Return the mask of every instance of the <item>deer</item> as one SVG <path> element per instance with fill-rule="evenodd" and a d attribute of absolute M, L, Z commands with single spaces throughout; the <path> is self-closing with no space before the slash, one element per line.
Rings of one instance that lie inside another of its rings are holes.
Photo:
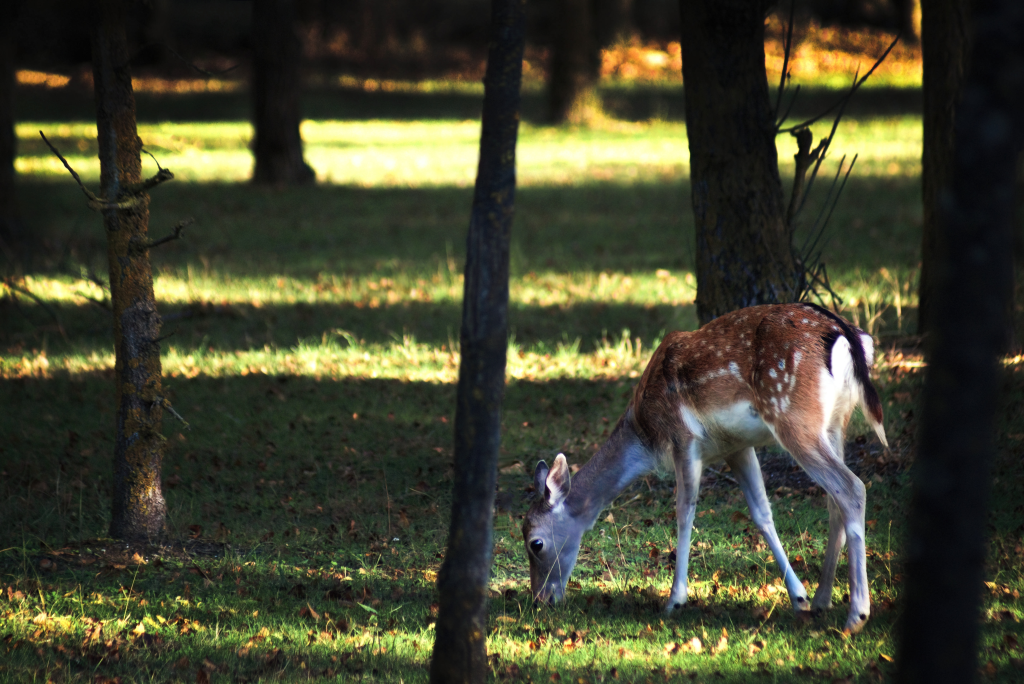
<path fill-rule="evenodd" d="M 535 496 L 521 527 L 529 563 L 532 594 L 537 602 L 553 603 L 562 599 L 579 551 L 583 533 L 593 527 L 602 511 L 637 477 L 673 468 L 676 480 L 677 545 L 675 574 L 665 611 L 671 613 L 687 604 L 689 551 L 702 469 L 723 462 L 728 465 L 744 496 L 750 515 L 779 567 L 792 606 L 799 616 L 817 615 L 830 608 L 838 560 L 844 546 L 848 547 L 849 581 L 849 611 L 844 633 L 858 633 L 871 615 L 865 548 L 866 487 L 843 461 L 845 430 L 855 408 L 859 406 L 882 445 L 887 446 L 880 398 L 869 377 L 874 347 L 872 337 L 832 312 L 811 303 L 760 305 L 722 315 L 695 331 L 668 333 L 652 356 L 625 411 L 607 439 L 590 460 L 572 476 L 564 454 L 558 454 L 550 467 L 541 459 L 534 471 Z M 777 533 L 755 449 L 775 443 L 783 447 L 828 497 L 829 532 L 818 586 L 812 601 L 790 564 Z"/>

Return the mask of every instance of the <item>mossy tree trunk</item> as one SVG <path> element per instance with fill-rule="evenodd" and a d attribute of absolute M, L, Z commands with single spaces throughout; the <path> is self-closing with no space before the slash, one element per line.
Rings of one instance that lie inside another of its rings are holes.
<path fill-rule="evenodd" d="M 161 464 L 164 446 L 161 425 L 163 403 L 159 346 L 160 319 L 156 307 L 148 245 L 149 198 L 142 183 L 140 154 L 142 145 L 136 130 L 136 114 L 125 32 L 125 0 L 96 0 L 93 10 L 92 45 L 102 197 L 109 206 L 102 211 L 107 240 L 115 354 L 116 426 L 113 503 L 110 536 L 133 541 L 153 540 L 164 534 L 166 511 L 161 484 Z"/>
<path fill-rule="evenodd" d="M 988 504 L 1000 386 L 1006 383 L 998 358 L 1003 348 L 1013 263 L 1012 250 L 1015 164 L 1024 139 L 1024 6 L 1017 0 L 981 0 L 975 4 L 973 49 L 954 123 L 954 145 L 949 188 L 944 194 L 938 225 L 946 248 L 933 273 L 935 298 L 928 311 L 932 319 L 927 349 L 928 369 L 922 400 L 921 431 L 914 468 L 897 681 L 907 684 L 969 683 L 977 680 L 982 582 L 985 577 Z"/>
<path fill-rule="evenodd" d="M 520 107 L 520 92 L 525 33 L 525 0 L 493 0 L 486 75 L 479 163 L 467 243 L 462 327 L 460 336 L 461 356 L 454 427 L 454 478 L 448 548 L 438 577 L 439 609 L 429 680 L 434 683 L 483 683 L 489 670 L 486 655 L 487 619 L 487 593 L 491 562 L 493 510 L 500 440 L 500 418 L 504 389 L 508 333 L 509 249 L 515 192 L 515 155 Z"/>
<path fill-rule="evenodd" d="M 595 9 L 593 0 L 556 0 L 553 15 L 553 42 L 548 87 L 549 112 L 551 121 L 560 124 L 585 125 L 600 117 L 602 112 L 602 105 L 597 89 L 600 73 L 600 50 L 595 22 Z"/>
<path fill-rule="evenodd" d="M 304 160 L 300 126 L 301 120 L 300 105 L 301 83 L 299 64 L 300 60 L 300 45 L 295 30 L 295 15 L 294 0 L 253 0 L 253 48 L 254 52 L 252 84 L 254 138 L 253 143 L 254 163 L 253 182 L 257 184 L 280 186 L 312 183 L 315 179 L 315 172 Z"/>
<path fill-rule="evenodd" d="M 793 254 L 791 232 L 787 224 L 775 142 L 774 114 L 769 100 L 764 58 L 764 21 L 769 2 L 748 0 L 680 0 L 686 121 L 690 153 L 692 202 L 696 225 L 697 314 L 701 324 L 732 310 L 748 306 L 788 301 L 796 297 L 798 271 Z"/>

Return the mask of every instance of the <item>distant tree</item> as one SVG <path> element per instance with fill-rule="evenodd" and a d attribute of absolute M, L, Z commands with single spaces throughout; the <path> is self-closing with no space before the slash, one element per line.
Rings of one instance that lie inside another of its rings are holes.
<path fill-rule="evenodd" d="M 971 0 L 935 0 L 923 4 L 921 33 L 923 68 L 922 92 L 924 101 L 923 118 L 922 188 L 923 196 L 922 267 L 919 283 L 918 331 L 924 335 L 932 326 L 931 308 L 936 300 L 937 277 L 935 273 L 945 253 L 944 232 L 939 226 L 945 209 L 941 206 L 942 191 L 949 187 L 953 171 L 955 112 L 967 71 L 971 46 Z"/>
<path fill-rule="evenodd" d="M 253 49 L 254 53 L 252 83 L 254 138 L 253 151 L 255 160 L 253 183 L 278 186 L 312 183 L 316 174 L 303 158 L 303 146 L 299 129 L 301 121 L 300 106 L 301 82 L 299 66 L 300 46 L 295 30 L 295 15 L 294 0 L 253 0 Z"/>
<path fill-rule="evenodd" d="M 764 18 L 771 3 L 767 0 L 680 0 L 687 137 L 689 142 L 692 203 L 696 224 L 697 313 L 701 324 L 729 311 L 752 305 L 791 301 L 797 297 L 798 269 L 794 256 L 777 160 L 774 112 L 769 100 L 764 55 Z"/>
<path fill-rule="evenodd" d="M 487 617 L 486 602 L 491 562 L 493 513 L 500 439 L 500 419 L 504 388 L 508 337 L 509 247 L 515 195 L 515 154 L 520 108 L 520 92 L 526 21 L 525 0 L 493 0 L 483 108 L 479 163 L 468 236 L 460 349 L 461 356 L 454 427 L 454 477 L 448 546 L 438 579 L 439 608 L 429 680 L 435 684 L 457 682 L 484 682 L 489 670 L 486 657 Z"/>
<path fill-rule="evenodd" d="M 14 97 L 17 18 L 20 10 L 20 0 L 13 0 L 0 23 L 0 249 L 9 258 L 13 258 L 20 247 L 24 236 L 22 224 L 18 213 L 15 179 L 16 139 L 14 113 Z"/>
<path fill-rule="evenodd" d="M 155 303 L 148 234 L 150 188 L 172 176 L 164 170 L 152 179 L 144 181 L 141 174 L 141 144 L 136 125 L 136 113 L 125 30 L 126 0 L 95 0 L 91 33 L 100 166 L 100 198 L 93 198 L 93 207 L 101 210 L 107 239 L 115 356 L 116 418 L 113 503 L 110 536 L 133 541 L 151 540 L 164 535 L 166 512 L 161 483 L 161 470 L 164 442 L 161 430 L 162 412 L 166 402 L 162 394 L 159 343 L 160 319 Z"/>
<path fill-rule="evenodd" d="M 550 118 L 553 123 L 584 125 L 600 117 L 602 112 L 602 105 L 597 89 L 600 73 L 600 53 L 593 0 L 557 0 L 554 4 L 551 62 L 548 84 L 548 95 Z"/>
<path fill-rule="evenodd" d="M 948 188 L 941 193 L 942 212 L 936 225 L 945 246 L 940 260 L 934 263 L 927 376 L 922 401 L 921 431 L 914 468 L 897 681 L 906 684 L 961 684 L 976 681 L 982 583 L 985 568 L 987 511 L 999 389 L 1003 379 L 997 359 L 1003 347 L 1012 272 L 1012 237 L 1015 164 L 1024 139 L 1024 6 L 1017 0 L 979 0 L 974 6 L 974 34 L 969 67 L 955 114 L 953 155 Z"/>

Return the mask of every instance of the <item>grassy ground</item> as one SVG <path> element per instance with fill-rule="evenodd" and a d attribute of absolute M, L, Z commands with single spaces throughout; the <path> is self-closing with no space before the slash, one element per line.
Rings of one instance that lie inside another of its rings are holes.
<path fill-rule="evenodd" d="M 36 137 L 41 127 L 95 186 L 94 131 L 85 118 L 39 116 L 18 125 L 22 200 L 48 250 L 17 281 L 47 304 L 7 291 L 0 305 L 0 650 L 0 679 L 7 681 L 213 681 L 304 680 L 425 681 L 436 605 L 433 586 L 446 536 L 462 263 L 478 128 L 448 104 L 435 105 L 445 116 L 418 122 L 415 112 L 386 121 L 321 117 L 304 125 L 308 154 L 321 182 L 314 188 L 270 192 L 249 187 L 248 125 L 235 120 L 148 122 L 139 131 L 148 148 L 180 178 L 153 195 L 152 232 L 160 236 L 186 214 L 198 219 L 186 239 L 154 252 L 156 290 L 165 323 L 164 366 L 172 401 L 192 429 L 167 416 L 164 477 L 172 545 L 128 550 L 107 538 L 113 417 L 108 313 L 88 300 L 104 293 L 82 275 L 105 273 L 101 223 Z M 893 449 L 883 453 L 860 421 L 851 426 L 848 460 L 870 486 L 868 543 L 873 616 L 863 634 L 843 639 L 845 564 L 840 568 L 832 613 L 798 624 L 735 486 L 708 474 L 698 514 L 692 560 L 691 607 L 668 620 L 658 610 L 672 579 L 672 483 L 649 477 L 629 490 L 586 538 L 567 601 L 553 609 L 532 607 L 519 527 L 534 462 L 563 450 L 577 464 L 591 455 L 626 404 L 635 378 L 665 331 L 695 325 L 686 129 L 673 120 L 616 123 L 588 132 L 524 125 L 519 153 L 521 186 L 513 237 L 512 326 L 494 553 L 489 651 L 499 681 L 875 681 L 888 678 L 895 650 L 908 474 L 914 452 L 915 408 L 924 375 L 918 354 L 897 345 L 913 327 L 919 234 L 920 119 L 884 108 L 851 118 L 833 150 L 861 155 L 834 220 L 825 258 L 848 315 L 881 338 L 877 379 Z M 1021 677 L 1022 504 L 1022 365 L 1010 359 L 999 432 L 981 661 L 993 681 L 1016 681 Z M 763 458 L 780 534 L 798 572 L 814 587 L 828 526 L 823 500 L 785 456 L 768 453 Z M 792 141 L 779 139 L 783 176 L 791 174 Z M 21 103 L 26 111 L 42 111 L 49 95 Z M 230 94 L 219 100 L 229 112 L 245 101 Z"/>

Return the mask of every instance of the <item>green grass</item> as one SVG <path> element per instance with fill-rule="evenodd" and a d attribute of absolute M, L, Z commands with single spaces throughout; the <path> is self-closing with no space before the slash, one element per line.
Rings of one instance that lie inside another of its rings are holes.
<path fill-rule="evenodd" d="M 269 192 L 247 186 L 249 125 L 236 121 L 143 124 L 139 131 L 148 148 L 179 178 L 153 193 L 151 231 L 159 237 L 186 214 L 198 219 L 183 240 L 155 251 L 156 292 L 165 323 L 164 364 L 169 396 L 192 430 L 166 415 L 165 491 L 174 548 L 150 549 L 137 557 L 104 536 L 109 522 L 113 412 L 109 315 L 86 298 L 103 299 L 103 290 L 78 275 L 105 272 L 103 228 L 36 135 L 41 127 L 95 187 L 94 128 L 74 121 L 18 124 L 22 202 L 47 251 L 26 268 L 19 283 L 47 304 L 7 291 L 0 303 L 0 677 L 5 681 L 196 681 L 200 669 L 214 681 L 306 680 L 425 681 L 432 640 L 433 583 L 446 538 L 463 252 L 479 124 L 461 121 L 325 120 L 306 123 L 307 153 L 322 182 L 313 188 Z M 613 124 L 590 132 L 523 125 L 512 257 L 511 324 L 488 647 L 499 681 L 765 681 L 873 681 L 891 674 L 900 604 L 900 556 L 922 370 L 917 358 L 887 347 L 913 326 L 918 258 L 920 122 L 911 116 L 857 116 L 845 124 L 833 150 L 861 155 L 835 216 L 824 258 L 849 315 L 882 339 L 878 376 L 892 452 L 851 440 L 851 459 L 870 484 L 868 545 L 873 614 L 864 634 L 843 639 L 845 564 L 841 566 L 831 613 L 807 624 L 797 622 L 735 488 L 710 476 L 701 501 L 691 565 L 692 607 L 668 619 L 658 609 L 671 580 L 672 484 L 652 477 L 631 487 L 587 536 L 566 602 L 551 609 L 531 606 L 519 528 L 533 463 L 562 450 L 577 464 L 591 455 L 625 406 L 635 378 L 665 331 L 695 326 L 686 129 L 673 121 Z M 1001 410 L 981 660 L 997 682 L 1018 678 L 1022 580 L 1021 511 L 1022 364 L 1007 364 L 1007 399 Z M 828 525 L 820 491 L 772 485 L 776 523 L 798 572 L 814 588 Z M 791 174 L 792 140 L 779 138 L 783 177 Z M 769 454 L 777 478 L 792 465 Z M 868 431 L 858 419 L 850 440 Z"/>

